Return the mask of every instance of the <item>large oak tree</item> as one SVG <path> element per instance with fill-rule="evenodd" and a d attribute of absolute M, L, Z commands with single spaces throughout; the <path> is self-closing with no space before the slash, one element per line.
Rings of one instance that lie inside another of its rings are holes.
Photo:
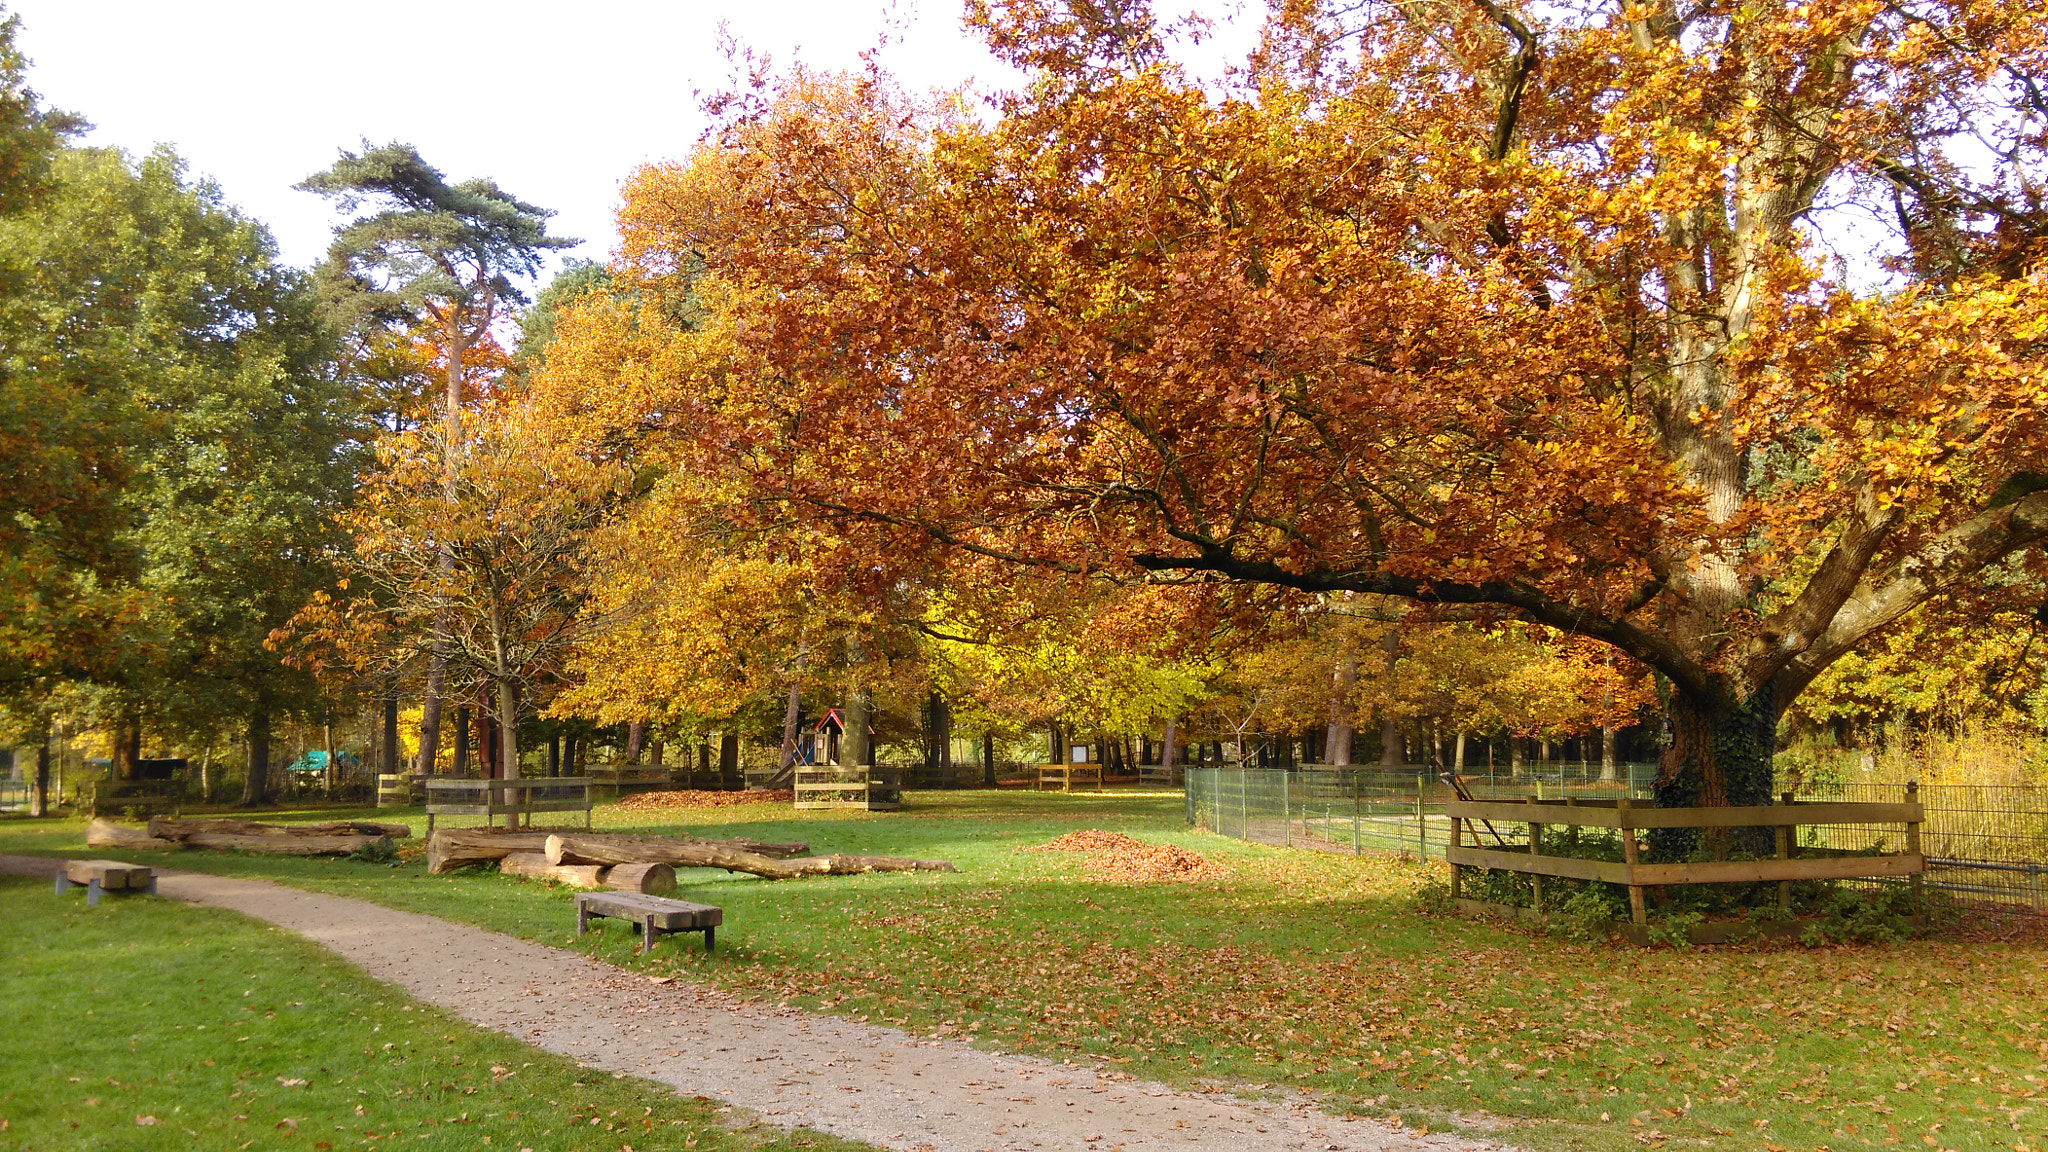
<path fill-rule="evenodd" d="M 1638 3 L 1531 9 L 1499 3 L 1284 4 L 1241 85 L 1222 92 L 1184 78 L 1139 5 L 1013 2 L 981 14 L 992 43 L 1034 76 L 984 123 L 903 99 L 879 78 L 790 80 L 772 101 L 746 105 L 685 164 L 646 168 L 627 187 L 623 275 L 652 299 L 687 266 L 726 359 L 658 406 L 673 428 L 706 446 L 705 467 L 734 469 L 816 515 L 872 525 L 892 559 L 970 555 L 1125 579 L 1240 582 L 1402 596 L 1430 609 L 1515 615 L 1613 645 L 1669 680 L 1672 733 L 1658 788 L 1665 805 L 1764 803 L 1778 715 L 1818 673 L 1922 604 L 2039 599 L 2048 519 L 2048 406 L 2041 271 L 2045 32 L 2040 12 L 1970 0 L 1817 0 L 1805 4 Z"/>

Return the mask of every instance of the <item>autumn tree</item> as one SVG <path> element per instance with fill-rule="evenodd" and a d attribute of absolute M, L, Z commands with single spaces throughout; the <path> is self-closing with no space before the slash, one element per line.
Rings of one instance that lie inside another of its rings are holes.
<path fill-rule="evenodd" d="M 442 462 L 443 499 L 455 503 L 460 483 L 466 355 L 512 307 L 526 302 L 516 283 L 536 275 L 547 252 L 575 246 L 580 241 L 546 235 L 549 211 L 521 201 L 485 178 L 451 184 L 409 145 L 394 143 L 375 148 L 366 143 L 360 154 L 343 150 L 336 165 L 307 179 L 299 187 L 332 199 L 343 213 L 372 209 L 338 228 L 328 256 L 315 275 L 335 314 L 346 326 L 367 329 L 430 325 L 439 339 L 445 387 L 440 406 L 444 431 L 439 441 L 449 453 Z M 436 614 L 421 724 L 421 763 L 432 766 L 437 753 L 448 645 L 447 621 Z"/>
<path fill-rule="evenodd" d="M 1034 77 L 983 125 L 915 106 L 868 77 L 833 86 L 795 77 L 775 104 L 736 116 L 686 164 L 646 168 L 628 186 L 622 220 L 627 265 L 655 284 L 685 257 L 704 261 L 700 290 L 733 311 L 731 369 L 693 418 L 747 476 L 828 518 L 865 520 L 905 558 L 965 555 L 1126 580 L 1231 580 L 1320 592 L 1355 591 L 1521 618 L 1612 645 L 1669 682 L 1672 736 L 1657 783 L 1663 805 L 1765 803 L 1778 716 L 1819 673 L 1923 604 L 1971 594 L 2038 600 L 2048 523 L 2048 378 L 2041 370 L 2042 125 L 2040 15 L 2018 7 L 1828 0 L 1760 9 L 1642 3 L 1565 10 L 1497 4 L 1290 4 L 1279 10 L 1241 88 L 1216 92 L 1181 74 L 1143 6 L 990 5 L 980 17 L 994 47 Z"/>
<path fill-rule="evenodd" d="M 616 470 L 538 448 L 515 397 L 477 407 L 470 416 L 455 500 L 444 499 L 443 464 L 449 453 L 438 428 L 387 438 L 349 522 L 356 536 L 347 599 L 315 603 L 299 622 L 304 631 L 367 640 L 356 651 L 377 653 L 380 637 L 415 636 L 434 644 L 428 622 L 437 620 L 451 672 L 487 689 L 499 735 L 498 765 L 507 779 L 518 775 L 517 730 L 523 707 L 529 709 L 537 687 L 556 675 L 569 649 L 602 625 L 603 616 L 584 613 L 588 586 L 579 578 L 589 537 L 630 485 Z"/>

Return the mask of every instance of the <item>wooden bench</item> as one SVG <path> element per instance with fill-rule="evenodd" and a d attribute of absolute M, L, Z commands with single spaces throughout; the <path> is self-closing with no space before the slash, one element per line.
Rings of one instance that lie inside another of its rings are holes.
<path fill-rule="evenodd" d="M 55 892 L 61 894 L 74 884 L 87 887 L 87 906 L 96 906 L 102 891 L 145 891 L 153 896 L 156 892 L 156 880 L 151 867 L 109 860 L 67 860 L 55 880 Z"/>
<path fill-rule="evenodd" d="M 577 935 L 583 934 L 591 918 L 613 918 L 637 922 L 643 926 L 645 951 L 651 952 L 657 932 L 666 933 L 700 931 L 704 934 L 705 950 L 712 953 L 715 946 L 715 929 L 722 921 L 722 909 L 716 906 L 699 904 L 663 897 L 625 892 L 584 892 L 576 895 Z"/>

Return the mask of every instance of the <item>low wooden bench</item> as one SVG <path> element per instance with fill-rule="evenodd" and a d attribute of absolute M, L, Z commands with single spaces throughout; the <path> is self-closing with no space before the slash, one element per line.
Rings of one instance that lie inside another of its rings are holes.
<path fill-rule="evenodd" d="M 96 906 L 102 891 L 145 891 L 153 896 L 156 892 L 156 879 L 150 866 L 103 860 L 67 860 L 55 880 L 55 892 L 61 894 L 74 884 L 87 887 L 87 906 Z"/>
<path fill-rule="evenodd" d="M 576 895 L 577 931 L 579 936 L 585 931 L 591 918 L 613 918 L 637 922 L 643 926 L 645 951 L 651 951 L 657 932 L 702 931 L 707 954 L 715 949 L 715 928 L 722 922 L 722 909 L 716 906 L 698 904 L 664 897 L 625 892 L 584 892 Z"/>

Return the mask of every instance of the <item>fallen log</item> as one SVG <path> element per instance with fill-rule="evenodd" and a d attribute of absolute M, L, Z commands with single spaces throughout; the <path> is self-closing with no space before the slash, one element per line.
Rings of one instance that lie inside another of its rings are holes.
<path fill-rule="evenodd" d="M 708 855 L 731 854 L 781 860 L 810 850 L 806 842 L 773 843 L 748 839 L 710 840 L 688 837 L 653 837 L 571 833 L 551 835 L 550 840 L 575 841 L 604 857 L 583 862 L 623 863 L 654 862 L 696 867 Z"/>
<path fill-rule="evenodd" d="M 798 869 L 801 874 L 845 875 L 872 872 L 935 871 L 940 872 L 957 872 L 956 866 L 949 861 L 875 856 L 836 855 L 789 859 L 780 863 Z"/>
<path fill-rule="evenodd" d="M 217 833 L 238 835 L 285 836 L 319 836 L 348 835 L 381 836 L 395 839 L 410 838 L 410 826 L 403 824 L 388 824 L 364 821 L 345 821 L 300 825 L 276 825 L 231 818 L 176 819 L 167 817 L 153 817 L 149 823 L 149 835 L 177 841 L 196 833 Z"/>
<path fill-rule="evenodd" d="M 87 847 L 100 848 L 121 848 L 137 850 L 152 850 L 173 849 L 180 846 L 178 841 L 153 836 L 142 829 L 124 826 L 96 817 L 89 823 L 86 835 Z"/>
<path fill-rule="evenodd" d="M 268 855 L 303 856 L 340 856 L 356 854 L 374 843 L 390 843 L 386 837 L 361 835 L 301 836 L 276 836 L 202 832 L 188 835 L 181 841 L 185 845 L 216 850 L 242 851 Z"/>
<path fill-rule="evenodd" d="M 491 833 L 460 829 L 437 828 L 429 838 L 427 856 L 429 874 L 441 874 L 461 866 L 497 861 L 514 852 L 543 852 L 548 833 Z"/>
<path fill-rule="evenodd" d="M 889 857 L 826 856 L 779 860 L 705 841 L 606 838 L 555 834 L 548 836 L 544 854 L 552 863 L 619 864 L 658 862 L 678 867 L 714 867 L 776 879 L 788 879 L 807 875 L 850 874 L 873 871 L 955 871 L 952 863 Z"/>
<path fill-rule="evenodd" d="M 496 861 L 513 852 L 543 852 L 549 833 L 495 833 L 469 829 L 435 829 L 429 840 L 427 856 L 429 874 L 440 874 L 461 866 Z M 773 858 L 792 856 L 810 851 L 806 842 L 775 843 L 746 839 L 715 841 L 685 838 L 632 837 L 585 833 L 580 839 L 625 845 L 687 845 L 753 854 Z M 657 851 L 627 854 L 617 861 L 569 861 L 573 863 L 676 863 Z"/>
<path fill-rule="evenodd" d="M 596 865 L 562 865 L 550 864 L 542 853 L 521 851 L 507 854 L 498 861 L 499 870 L 502 874 L 549 880 L 584 889 L 602 888 L 604 875 L 609 869 Z"/>
<path fill-rule="evenodd" d="M 674 891 L 677 885 L 674 868 L 665 863 L 652 862 L 622 864 L 606 869 L 602 880 L 604 887 L 651 895 L 665 895 Z"/>

